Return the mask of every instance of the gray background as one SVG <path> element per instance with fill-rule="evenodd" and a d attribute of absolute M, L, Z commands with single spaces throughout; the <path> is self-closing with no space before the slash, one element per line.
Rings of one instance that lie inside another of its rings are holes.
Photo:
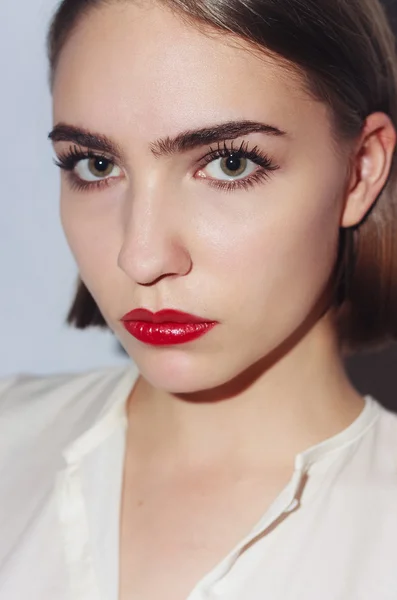
<path fill-rule="evenodd" d="M 126 363 L 129 359 L 123 354 L 111 333 L 93 329 L 82 332 L 67 327 L 63 322 L 73 296 L 77 270 L 63 235 L 59 218 L 59 183 L 57 170 L 52 162 L 53 154 L 47 135 L 51 127 L 51 103 L 47 83 L 47 68 L 44 43 L 48 21 L 57 3 L 53 0 L 20 0 L 16 3 L 0 0 L 0 62 L 1 84 L 0 105 L 2 142 L 0 146 L 1 181 L 0 258 L 1 287 L 0 302 L 0 376 L 18 372 L 50 373 L 55 372 L 75 372 L 107 365 Z M 352 379 L 362 393 L 371 393 L 384 404 L 397 410 L 397 345 L 385 352 L 355 357 L 347 362 L 347 367 Z M 386 3 L 395 11 L 395 0 Z"/>
<path fill-rule="evenodd" d="M 0 258 L 1 287 L 0 300 L 0 376 L 18 371 L 45 373 L 60 371 L 82 371 L 88 368 L 125 362 L 126 358 L 115 351 L 116 345 L 112 334 L 93 329 L 82 332 L 66 327 L 63 320 L 73 296 L 77 270 L 63 235 L 59 217 L 59 175 L 52 161 L 54 156 L 47 134 L 52 127 L 51 103 L 47 83 L 47 68 L 44 42 L 49 18 L 57 3 L 53 0 L 19 0 L 15 2 L 0 0 L 0 105 L 2 142 L 0 146 L 1 181 Z"/>

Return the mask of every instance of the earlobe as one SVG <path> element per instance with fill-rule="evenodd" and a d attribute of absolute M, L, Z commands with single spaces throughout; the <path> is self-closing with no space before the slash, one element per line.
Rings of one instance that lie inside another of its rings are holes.
<path fill-rule="evenodd" d="M 351 178 L 350 187 L 344 208 L 341 223 L 341 227 L 349 227 L 357 225 L 361 222 L 378 198 L 389 177 L 394 152 L 397 138 L 396 131 L 390 117 L 383 113 L 373 113 L 367 118 L 356 149 Z"/>

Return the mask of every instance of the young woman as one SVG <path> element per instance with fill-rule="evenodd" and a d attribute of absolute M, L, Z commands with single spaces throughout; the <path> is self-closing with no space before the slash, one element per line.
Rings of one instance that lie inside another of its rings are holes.
<path fill-rule="evenodd" d="M 397 202 L 396 177 L 397 71 L 394 39 L 379 0 L 189 0 L 145 1 L 63 0 L 54 18 L 48 39 L 55 124 L 50 135 L 62 174 L 61 213 L 63 228 L 79 269 L 78 291 L 67 321 L 76 327 L 109 326 L 132 359 L 128 368 L 108 368 L 81 374 L 40 377 L 21 375 L 1 381 L 1 450 L 0 597 L 9 600 L 200 600 L 222 598 L 229 600 L 396 600 L 397 592 L 397 417 L 382 407 L 376 398 L 360 396 L 343 369 L 346 354 L 385 345 L 397 337 Z"/>

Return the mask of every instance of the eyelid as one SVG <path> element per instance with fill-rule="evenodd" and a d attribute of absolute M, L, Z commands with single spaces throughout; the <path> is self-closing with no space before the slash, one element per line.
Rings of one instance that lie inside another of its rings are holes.
<path fill-rule="evenodd" d="M 230 192 L 241 190 L 248 190 L 270 179 L 272 172 L 281 168 L 269 155 L 261 150 L 255 145 L 251 150 L 247 141 L 243 141 L 238 148 L 234 148 L 233 141 L 230 146 L 224 140 L 222 148 L 219 142 L 216 149 L 211 148 L 201 159 L 199 167 L 195 169 L 194 177 L 206 167 L 217 160 L 222 157 L 227 157 L 233 154 L 238 155 L 242 158 L 246 158 L 253 163 L 257 165 L 257 168 L 246 176 L 233 179 L 224 180 L 209 176 L 203 177 L 201 174 L 200 179 L 210 186 L 225 192 Z"/>
<path fill-rule="evenodd" d="M 100 152 L 79 148 L 77 144 L 58 154 L 58 161 L 54 161 L 57 166 L 68 172 L 68 179 L 71 185 L 76 189 L 88 191 L 111 185 L 121 177 L 107 177 L 93 181 L 86 181 L 80 178 L 75 172 L 75 168 L 80 161 L 92 158 L 103 158 L 119 168 L 125 173 L 125 170 L 114 157 Z M 247 141 L 243 140 L 238 148 L 234 147 L 234 139 L 230 142 L 225 140 L 218 143 L 215 149 L 210 146 L 209 150 L 201 157 L 196 165 L 194 175 L 210 163 L 218 158 L 227 156 L 232 153 L 239 154 L 257 164 L 259 168 L 255 171 L 255 176 L 258 183 L 260 178 L 265 179 L 269 177 L 272 171 L 276 171 L 280 168 L 267 154 L 259 149 L 257 145 L 250 149 Z M 253 185 L 254 179 L 253 173 L 244 178 L 227 183 L 214 178 L 204 178 L 215 187 L 223 188 L 231 191 L 240 187 Z"/>
<path fill-rule="evenodd" d="M 240 147 L 235 148 L 232 141 L 229 146 L 227 141 L 219 142 L 214 150 L 211 146 L 209 151 L 200 159 L 198 170 L 202 169 L 216 159 L 229 156 L 231 154 L 235 154 L 248 159 L 255 163 L 259 166 L 269 171 L 273 171 L 279 169 L 279 166 L 272 160 L 268 154 L 259 149 L 258 145 L 255 145 L 251 150 L 249 147 L 249 141 L 243 140 L 239 146 Z"/>
<path fill-rule="evenodd" d="M 89 150 L 83 150 L 75 145 L 62 152 L 57 155 L 58 160 L 54 160 L 55 165 L 62 169 L 66 172 L 68 181 L 71 188 L 80 191 L 91 191 L 112 185 L 116 181 L 122 178 L 109 176 L 97 180 L 87 181 L 81 178 L 77 175 L 75 170 L 78 164 L 85 160 L 92 158 L 101 158 L 108 161 L 113 165 L 125 173 L 123 167 L 117 164 L 117 162 L 112 156 L 108 156 L 104 153 L 101 153 Z"/>
<path fill-rule="evenodd" d="M 74 169 L 78 162 L 86 159 L 95 158 L 101 158 L 107 160 L 116 166 L 123 168 L 122 166 L 118 164 L 114 157 L 106 154 L 86 149 L 79 148 L 79 147 L 75 145 L 70 147 L 66 150 L 57 154 L 57 160 L 54 160 L 56 166 L 62 169 L 70 171 Z"/>

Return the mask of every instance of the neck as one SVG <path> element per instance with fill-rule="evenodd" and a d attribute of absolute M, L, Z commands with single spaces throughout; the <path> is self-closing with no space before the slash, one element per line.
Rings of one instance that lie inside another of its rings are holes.
<path fill-rule="evenodd" d="M 333 332 L 330 318 L 326 314 L 296 346 L 268 369 L 262 372 L 248 385 L 242 386 L 222 400 L 212 401 L 210 390 L 184 397 L 155 389 L 145 379 L 140 379 L 128 404 L 131 438 L 137 451 L 146 460 L 159 460 L 181 465 L 185 463 L 201 465 L 231 462 L 245 464 L 267 464 L 269 468 L 293 466 L 296 455 L 345 429 L 357 418 L 364 406 L 364 401 L 349 381 Z"/>

